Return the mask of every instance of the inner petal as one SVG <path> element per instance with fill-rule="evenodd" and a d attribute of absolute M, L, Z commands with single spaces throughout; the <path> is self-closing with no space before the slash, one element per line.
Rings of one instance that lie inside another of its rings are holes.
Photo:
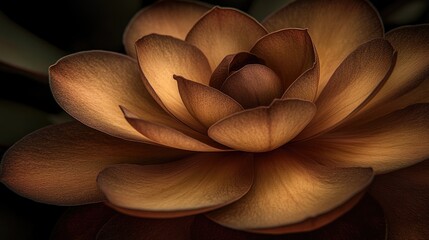
<path fill-rule="evenodd" d="M 233 98 L 245 108 L 251 108 L 259 106 L 267 106 L 276 98 L 282 97 L 283 89 L 281 79 L 269 68 L 260 64 L 249 64 L 229 76 L 225 81 L 221 87 L 220 90 Z"/>

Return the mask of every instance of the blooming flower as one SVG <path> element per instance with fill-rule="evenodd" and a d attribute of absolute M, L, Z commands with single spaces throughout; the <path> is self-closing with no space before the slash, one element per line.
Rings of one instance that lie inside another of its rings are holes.
<path fill-rule="evenodd" d="M 239 10 L 217 7 L 211 8 L 197 3 L 180 1 L 162 1 L 139 12 L 131 21 L 124 34 L 124 43 L 128 56 L 104 51 L 88 51 L 65 56 L 49 69 L 52 91 L 59 104 L 78 121 L 46 128 L 27 136 L 6 153 L 2 167 L 2 181 L 19 194 L 41 202 L 63 205 L 75 205 L 105 201 L 116 210 L 134 216 L 156 218 L 173 218 L 203 213 L 213 221 L 230 228 L 253 232 L 275 234 L 313 230 L 331 222 L 352 208 L 360 199 L 375 175 L 391 172 L 420 162 L 429 157 L 428 59 L 429 25 L 405 27 L 393 30 L 385 35 L 378 13 L 366 1 L 356 0 L 343 1 L 301 0 L 286 6 L 260 23 Z"/>

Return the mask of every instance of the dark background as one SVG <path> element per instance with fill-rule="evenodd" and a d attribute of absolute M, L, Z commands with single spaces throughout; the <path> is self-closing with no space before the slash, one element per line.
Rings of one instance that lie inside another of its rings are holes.
<path fill-rule="evenodd" d="M 38 0 L 0 0 L 0 11 L 17 23 L 41 38 L 62 49 L 69 53 L 92 49 L 101 49 L 124 52 L 121 41 L 123 29 L 137 10 L 155 1 L 131 0 L 64 0 L 60 1 Z M 37 203 L 19 196 L 0 184 L 0 239 L 48 239 L 57 220 L 67 208 Z M 26 105 L 50 114 L 61 114 L 61 109 L 54 100 L 47 84 L 5 69 L 0 69 L 0 100 L 6 100 Z M 382 0 L 371 1 L 381 14 L 384 22 L 386 31 L 401 25 L 425 23 L 429 22 L 429 4 L 427 0 L 404 1 Z M 251 9 L 255 10 L 255 6 L 251 0 L 218 0 L 207 0 L 209 3 L 240 8 L 245 11 Z M 0 144 L 0 157 L 7 149 L 10 144 Z M 0 122 L 0 135 L 4 133 L 5 124 Z M 0 35 L 3 34 L 0 28 Z"/>

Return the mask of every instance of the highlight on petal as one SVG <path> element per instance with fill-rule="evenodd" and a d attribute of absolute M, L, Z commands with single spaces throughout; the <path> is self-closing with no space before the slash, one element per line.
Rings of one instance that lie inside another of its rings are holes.
<path fill-rule="evenodd" d="M 300 143 L 294 148 L 301 148 L 301 152 L 313 158 L 317 158 L 324 163 L 332 166 L 353 167 L 372 167 L 377 174 L 384 173 L 400 169 L 417 163 L 429 157 L 429 104 L 416 104 L 360 126 L 346 127 L 335 132 L 325 134 L 315 139 Z"/>
<path fill-rule="evenodd" d="M 88 51 L 69 55 L 61 59 L 54 65 L 50 67 L 50 83 L 54 97 L 61 107 L 76 119 L 89 126 L 98 130 L 114 136 L 130 140 L 139 141 L 150 141 L 131 127 L 124 118 L 122 113 L 118 106 L 125 105 L 140 115 L 146 116 L 149 120 L 153 120 L 170 117 L 163 111 L 153 99 L 145 88 L 141 81 L 141 76 L 138 66 L 133 59 L 127 56 L 111 52 L 99 51 Z"/>
<path fill-rule="evenodd" d="M 408 26 L 398 28 L 391 31 L 386 34 L 386 38 L 392 45 L 397 52 L 397 58 L 395 67 L 386 82 L 377 94 L 361 109 L 356 117 L 356 121 L 363 120 L 373 116 L 373 112 L 379 108 L 383 109 L 393 101 L 414 89 L 423 87 L 424 86 L 419 86 L 424 80 L 429 79 L 429 58 L 427 57 L 429 54 L 429 24 L 424 25 Z M 415 92 L 411 95 L 417 95 Z M 410 104 L 418 103 L 419 102 L 414 102 Z"/>
<path fill-rule="evenodd" d="M 148 219 L 132 217 L 118 214 L 118 215 L 111 218 L 100 230 L 97 236 L 97 240 L 120 240 L 125 238 L 128 240 L 165 240 L 169 239 L 180 240 L 190 240 L 190 229 L 194 220 L 194 216 L 170 219 Z"/>
<path fill-rule="evenodd" d="M 236 112 L 243 110 L 243 107 L 233 99 L 227 95 L 214 88 L 185 79 L 179 76 L 173 77 L 177 80 L 180 94 L 183 101 L 189 112 L 207 128 L 219 120 Z"/>
<path fill-rule="evenodd" d="M 215 142 L 206 136 L 186 126 L 178 125 L 165 125 L 161 123 L 147 121 L 147 120 L 140 118 L 124 107 L 121 106 L 125 118 L 129 123 L 132 126 L 143 135 L 155 143 L 173 148 L 192 151 L 213 152 L 222 151 L 226 148 Z"/>
<path fill-rule="evenodd" d="M 152 34 L 141 38 L 136 44 L 138 59 L 143 75 L 143 81 L 149 91 L 158 103 L 180 120 L 195 129 L 200 130 L 205 129 L 188 111 L 180 96 L 177 83 L 173 78 L 174 74 L 203 84 L 208 85 L 211 74 L 211 69 L 204 54 L 198 48 L 178 39 L 168 36 Z"/>
<path fill-rule="evenodd" d="M 248 64 L 264 64 L 264 61 L 253 54 L 246 52 L 238 52 L 240 53 L 227 55 L 219 64 L 213 72 L 210 79 L 210 86 L 219 90 L 226 78 L 227 79 L 229 75 L 243 67 Z"/>
<path fill-rule="evenodd" d="M 272 150 L 281 146 L 295 137 L 310 121 L 316 112 L 316 108 L 313 103 L 301 100 L 291 99 L 289 100 L 276 100 L 268 107 L 261 107 L 250 109 L 236 113 L 228 117 L 221 120 L 210 127 L 208 131 L 208 135 L 217 142 L 237 150 L 252 152 L 263 152 Z"/>
<path fill-rule="evenodd" d="M 134 57 L 136 56 L 135 47 L 135 42 L 142 37 L 153 33 L 172 36 L 184 40 L 187 34 L 192 27 L 204 13 L 211 9 L 209 6 L 203 3 L 187 1 L 159 1 L 139 11 L 130 21 L 124 33 L 123 40 L 126 51 L 129 55 Z"/>
<path fill-rule="evenodd" d="M 429 224 L 429 210 L 429 187 L 428 185 L 429 177 L 428 173 L 429 169 L 429 161 L 427 160 L 413 166 L 390 173 L 384 175 L 380 175 L 375 178 L 370 190 L 371 195 L 380 203 L 385 213 L 387 225 L 388 237 L 389 240 L 415 239 L 425 239 L 429 234 L 428 224 Z"/>
<path fill-rule="evenodd" d="M 370 40 L 377 38 L 382 38 L 384 30 L 379 16 L 377 12 L 369 2 L 360 0 L 302 0 L 295 1 L 266 18 L 262 23 L 270 32 L 286 28 L 303 28 L 307 29 L 318 53 L 320 61 L 320 77 L 318 95 L 323 90 L 329 79 L 344 59 L 360 45 Z"/>
<path fill-rule="evenodd" d="M 186 37 L 186 41 L 198 47 L 207 57 L 212 69 L 216 68 L 225 56 L 245 51 L 249 51 L 256 41 L 261 37 L 267 34 L 266 29 L 254 19 L 248 15 L 235 9 L 215 7 L 205 14 L 192 28 Z"/>
<path fill-rule="evenodd" d="M 377 39 L 366 43 L 361 46 L 348 56 L 335 72 L 315 103 L 317 107 L 317 112 L 312 121 L 300 135 L 297 139 L 305 139 L 329 130 L 336 126 L 349 116 L 359 110 L 377 91 L 388 76 L 394 64 L 396 56 L 393 47 L 385 40 L 381 39 Z"/>
<path fill-rule="evenodd" d="M 248 64 L 232 74 L 225 80 L 220 89 L 224 93 L 233 98 L 245 108 L 250 108 L 260 106 L 268 106 L 275 98 L 279 98 L 283 93 L 283 88 L 281 80 L 276 74 L 276 73 L 266 66 L 259 64 Z"/>
<path fill-rule="evenodd" d="M 343 214 L 356 204 L 360 194 L 369 184 L 373 178 L 372 170 L 368 168 L 332 168 L 323 166 L 312 159 L 302 157 L 291 152 L 287 149 L 278 149 L 271 152 L 255 155 L 255 179 L 251 190 L 240 200 L 225 207 L 206 214 L 211 219 L 224 226 L 249 231 L 279 234 L 296 231 L 308 231 L 323 226 Z M 309 223 L 296 227 L 292 224 L 304 223 L 310 219 Z M 328 217 L 324 215 L 334 210 Z M 316 219 L 322 214 L 322 220 Z M 337 206 L 342 210 L 336 211 Z M 287 229 L 290 224 L 292 228 Z M 351 204 L 348 199 L 352 199 Z"/>
<path fill-rule="evenodd" d="M 283 87 L 286 89 L 303 73 L 312 67 L 315 62 L 315 53 L 312 42 L 307 30 L 301 29 L 284 29 L 269 34 L 258 40 L 252 48 L 250 52 L 265 60 L 267 66 L 274 70 L 281 79 Z"/>
<path fill-rule="evenodd" d="M 3 157 L 1 173 L 1 182 L 20 195 L 38 202 L 60 205 L 77 205 L 103 201 L 104 197 L 97 187 L 96 180 L 98 173 L 108 165 L 119 163 L 139 163 L 143 164 L 171 160 L 190 153 L 182 151 L 144 144 L 126 141 L 112 137 L 89 128 L 77 122 L 73 122 L 44 128 L 29 135 L 17 143 L 7 151 Z"/>
<path fill-rule="evenodd" d="M 212 210 L 234 202 L 248 192 L 252 184 L 253 178 L 253 159 L 250 154 L 242 153 L 229 153 L 225 154 L 219 153 L 200 153 L 188 158 L 164 164 L 139 166 L 128 164 L 111 166 L 102 171 L 98 177 L 98 185 L 109 201 L 113 206 L 117 206 L 119 211 L 122 207 L 125 213 L 142 217 L 165 218 L 191 215 Z"/>

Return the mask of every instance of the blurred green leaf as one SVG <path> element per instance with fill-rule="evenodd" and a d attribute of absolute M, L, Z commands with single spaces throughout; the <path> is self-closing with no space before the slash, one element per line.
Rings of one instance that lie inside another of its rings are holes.
<path fill-rule="evenodd" d="M 384 21 L 389 24 L 403 25 L 412 23 L 416 21 L 423 16 L 428 9 L 429 3 L 427 0 L 413 0 L 415 1 L 400 2 L 399 4 L 393 5 L 393 7 L 384 13 Z"/>
<path fill-rule="evenodd" d="M 261 21 L 266 17 L 277 10 L 289 3 L 293 1 L 294 0 L 273 0 L 269 1 L 261 0 L 254 0 L 250 7 L 248 13 L 258 20 Z"/>
<path fill-rule="evenodd" d="M 7 146 L 11 145 L 29 133 L 42 127 L 52 124 L 49 114 L 39 110 L 20 104 L 8 101 L 0 100 L 0 145 Z"/>
<path fill-rule="evenodd" d="M 4 14 L 0 11 L 0 63 L 26 74 L 41 80 L 47 82 L 48 68 L 51 64 L 55 63 L 58 59 L 66 54 L 66 53 L 29 32 L 12 21 Z"/>

